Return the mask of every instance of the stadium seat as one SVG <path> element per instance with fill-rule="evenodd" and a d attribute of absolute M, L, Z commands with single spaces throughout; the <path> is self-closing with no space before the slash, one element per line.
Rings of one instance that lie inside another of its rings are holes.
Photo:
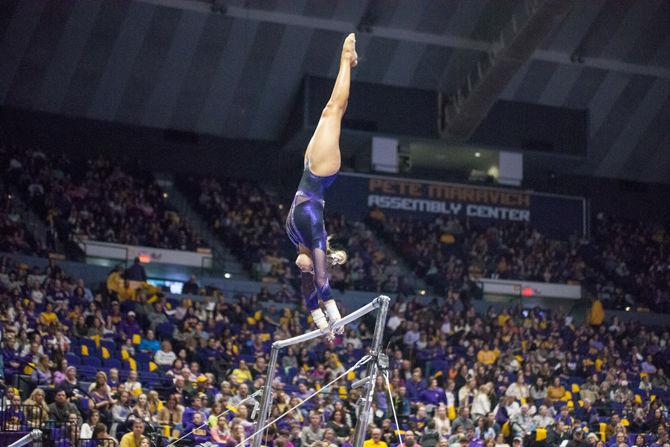
<path fill-rule="evenodd" d="M 73 366 L 77 366 L 81 364 L 81 360 L 79 356 L 71 352 L 66 354 L 66 358 L 68 362 L 68 364 Z"/>
<path fill-rule="evenodd" d="M 90 366 L 95 367 L 97 368 L 102 366 L 103 364 L 100 358 L 95 356 L 86 356 L 88 357 L 83 357 L 82 361 L 82 365 Z"/>
<path fill-rule="evenodd" d="M 120 369 L 122 366 L 121 361 L 115 358 L 111 358 L 109 359 L 105 359 L 102 361 L 102 365 L 106 368 L 115 368 Z"/>

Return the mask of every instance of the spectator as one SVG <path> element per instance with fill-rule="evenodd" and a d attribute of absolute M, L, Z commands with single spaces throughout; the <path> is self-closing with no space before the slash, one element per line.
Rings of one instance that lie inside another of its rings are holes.
<path fill-rule="evenodd" d="M 230 437 L 230 431 L 227 420 L 225 416 L 218 416 L 216 425 L 211 428 L 211 433 L 212 441 L 219 444 L 226 444 Z"/>
<path fill-rule="evenodd" d="M 99 415 L 101 420 L 106 422 L 111 423 L 113 419 L 111 411 L 116 401 L 112 396 L 112 392 L 110 387 L 107 383 L 107 377 L 106 373 L 102 371 L 98 371 L 95 377 L 95 381 L 91 386 L 89 392 L 94 404 L 94 408 L 100 413 Z M 97 421 L 90 426 L 91 433 Z"/>
<path fill-rule="evenodd" d="M 130 339 L 133 335 L 142 333 L 140 326 L 136 319 L 136 313 L 133 311 L 128 311 L 126 318 L 121 321 L 118 325 L 118 333 L 122 338 L 126 339 Z"/>
<path fill-rule="evenodd" d="M 23 402 L 25 408 L 25 412 L 30 428 L 36 429 L 41 428 L 44 423 L 49 419 L 49 409 L 45 401 L 45 391 L 40 388 L 35 388 L 31 393 L 30 397 Z"/>
<path fill-rule="evenodd" d="M 137 403 L 132 409 L 132 414 L 136 419 L 140 419 L 146 423 L 153 423 L 154 419 L 151 413 L 148 403 L 148 399 L 146 394 L 140 394 L 137 398 Z"/>
<path fill-rule="evenodd" d="M 191 275 L 191 276 L 188 281 L 185 282 L 182 289 L 182 293 L 185 294 L 190 294 L 197 295 L 199 292 L 199 286 L 195 275 Z"/>
<path fill-rule="evenodd" d="M 554 424 L 554 419 L 549 414 L 547 406 L 541 405 L 539 408 L 538 412 L 533 418 L 533 424 L 536 428 L 540 428 L 547 429 Z"/>
<path fill-rule="evenodd" d="M 514 435 L 522 438 L 530 434 L 534 428 L 534 423 L 532 418 L 529 412 L 529 407 L 526 403 L 521 406 L 521 411 L 510 418 L 512 433 L 513 431 Z"/>
<path fill-rule="evenodd" d="M 80 431 L 81 424 L 78 413 L 71 412 L 68 416 L 67 422 L 65 426 L 65 436 L 70 446 L 71 445 L 77 445 L 81 438 Z"/>
<path fill-rule="evenodd" d="M 94 428 L 92 434 L 92 438 L 100 442 L 103 446 L 107 447 L 118 446 L 118 441 L 113 437 L 107 433 L 107 427 L 102 423 L 98 423 Z"/>
<path fill-rule="evenodd" d="M 91 410 L 88 421 L 82 424 L 80 430 L 80 435 L 81 439 L 93 439 L 93 432 L 95 428 L 100 421 L 100 413 L 96 410 Z"/>
<path fill-rule="evenodd" d="M 157 422 L 164 426 L 170 427 L 170 436 L 173 438 L 179 438 L 183 425 L 183 420 L 182 418 L 184 410 L 182 406 L 178 404 L 178 396 L 173 394 L 169 396 L 169 397 L 165 405 L 159 411 L 157 417 Z M 218 437 L 217 436 L 215 431 L 212 432 L 214 438 Z M 215 439 L 215 442 L 220 442 Z"/>
<path fill-rule="evenodd" d="M 338 443 L 343 444 L 341 443 L 349 442 L 350 438 L 351 430 L 351 426 L 349 425 L 345 416 L 344 410 L 340 409 L 337 409 L 332 412 L 331 419 L 327 424 L 327 428 L 332 429 L 337 439 Z"/>
<path fill-rule="evenodd" d="M 191 400 L 191 405 L 183 411 L 182 421 L 184 426 L 186 427 L 193 424 L 194 415 L 197 413 L 203 413 L 202 396 L 198 394 L 194 396 Z"/>
<path fill-rule="evenodd" d="M 132 426 L 132 431 L 124 435 L 121 439 L 119 447 L 139 447 L 144 436 L 145 424 L 143 420 L 139 419 L 134 419 Z"/>
<path fill-rule="evenodd" d="M 544 379 L 540 376 L 538 376 L 535 383 L 529 387 L 529 398 L 537 402 L 538 401 L 542 401 L 547 398 L 548 394 L 546 384 L 545 386 Z"/>
<path fill-rule="evenodd" d="M 457 431 L 458 427 L 463 427 L 463 431 L 467 431 L 470 429 L 474 429 L 474 425 L 470 417 L 470 409 L 466 406 L 464 406 L 459 409 L 458 417 L 452 422 L 452 433 Z"/>
<path fill-rule="evenodd" d="M 158 366 L 165 368 L 170 366 L 174 363 L 177 358 L 176 354 L 172 351 L 172 347 L 170 342 L 166 340 L 161 342 L 161 348 L 156 352 L 154 356 L 154 360 Z"/>
<path fill-rule="evenodd" d="M 371 438 L 365 440 L 363 446 L 366 447 L 386 447 L 389 445 L 385 441 L 381 440 L 382 435 L 382 431 L 378 428 L 373 428 L 371 432 Z"/>
<path fill-rule="evenodd" d="M 548 387 L 547 392 L 547 397 L 553 401 L 561 400 L 565 396 L 566 390 L 564 386 L 562 385 L 559 377 L 555 377 L 552 384 Z"/>
<path fill-rule="evenodd" d="M 410 430 L 406 431 L 403 437 L 403 442 L 399 444 L 398 443 L 398 447 L 421 447 L 421 446 L 416 440 L 414 432 Z"/>
<path fill-rule="evenodd" d="M 112 407 L 112 419 L 113 421 L 111 426 L 110 431 L 111 436 L 116 437 L 117 430 L 120 424 L 124 424 L 130 415 L 132 410 L 130 403 L 130 394 L 126 391 L 122 391 L 119 393 L 119 397 Z"/>
<path fill-rule="evenodd" d="M 478 391 L 475 395 L 472 405 L 471 410 L 472 416 L 475 420 L 479 418 L 487 415 L 491 410 L 491 401 L 489 395 L 493 390 L 493 384 L 489 382 L 481 386 Z"/>
<path fill-rule="evenodd" d="M 435 428 L 441 438 L 445 438 L 450 434 L 451 430 L 451 422 L 447 414 L 447 408 L 444 404 L 437 407 L 435 416 L 434 418 Z"/>
<path fill-rule="evenodd" d="M 160 341 L 156 340 L 154 331 L 149 328 L 146 332 L 146 337 L 143 337 L 138 347 L 139 351 L 148 353 L 148 354 L 152 355 L 160 349 Z"/>
<path fill-rule="evenodd" d="M 139 379 L 139 373 L 135 370 L 131 370 L 128 374 L 127 380 L 124 384 L 124 390 L 130 393 L 131 396 L 139 396 L 142 392 L 142 385 Z"/>
<path fill-rule="evenodd" d="M 28 430 L 28 422 L 25 414 L 21 406 L 21 396 L 17 393 L 10 396 L 10 405 L 4 409 L 1 415 L 2 427 L 8 431 L 24 431 Z"/>
<path fill-rule="evenodd" d="M 48 385 L 52 383 L 53 379 L 53 375 L 50 368 L 51 368 L 50 361 L 48 356 L 43 354 L 39 356 L 39 360 L 36 365 L 35 365 L 31 375 L 31 380 L 36 386 L 43 385 Z"/>
<path fill-rule="evenodd" d="M 185 430 L 191 432 L 187 438 L 187 439 L 197 445 L 204 444 L 212 441 L 212 439 L 209 427 L 204 422 L 203 414 L 199 412 L 195 412 L 193 415 L 192 424 L 185 424 Z"/>
<path fill-rule="evenodd" d="M 313 447 L 314 443 L 318 442 L 323 440 L 324 434 L 324 430 L 321 426 L 321 417 L 318 413 L 312 412 L 309 416 L 309 425 L 305 426 L 302 430 L 300 434 L 301 446 L 308 447 Z"/>
<path fill-rule="evenodd" d="M 74 404 L 68 401 L 66 391 L 63 389 L 58 389 L 55 394 L 55 401 L 48 406 L 50 418 L 60 424 L 66 424 L 70 413 L 75 413 L 80 420 L 81 418 L 79 411 Z"/>
<path fill-rule="evenodd" d="M 525 383 L 525 379 L 523 375 L 519 374 L 516 381 L 511 385 L 509 387 L 506 392 L 506 395 L 514 397 L 517 400 L 526 400 L 529 396 L 529 388 Z"/>
<path fill-rule="evenodd" d="M 133 281 L 146 282 L 147 278 L 146 272 L 140 261 L 139 256 L 133 259 L 133 264 L 125 270 L 124 275 L 125 280 Z"/>

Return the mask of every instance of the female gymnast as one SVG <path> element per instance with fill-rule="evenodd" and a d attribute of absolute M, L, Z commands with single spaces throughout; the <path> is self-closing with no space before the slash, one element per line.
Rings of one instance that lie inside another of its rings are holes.
<path fill-rule="evenodd" d="M 307 306 L 318 329 L 332 337 L 333 332 L 332 327 L 341 317 L 329 285 L 327 266 L 346 263 L 347 258 L 345 250 L 331 250 L 324 223 L 324 191 L 333 183 L 341 165 L 339 141 L 342 118 L 347 108 L 350 86 L 350 70 L 357 65 L 357 54 L 355 48 L 355 36 L 352 32 L 344 41 L 338 74 L 329 100 L 322 112 L 319 122 L 305 152 L 303 174 L 286 220 L 286 229 L 289 237 L 300 253 L 295 261 L 301 272 L 302 292 Z M 323 302 L 328 319 L 321 308 L 319 301 Z"/>

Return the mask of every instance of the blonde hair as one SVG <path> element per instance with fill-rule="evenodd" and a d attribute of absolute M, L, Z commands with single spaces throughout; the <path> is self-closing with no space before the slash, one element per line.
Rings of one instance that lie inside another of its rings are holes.
<path fill-rule="evenodd" d="M 330 242 L 334 235 L 329 235 L 327 238 L 327 257 L 329 265 L 333 266 L 336 265 L 341 265 L 346 263 L 348 259 L 348 256 L 346 251 L 342 249 L 335 249 L 331 246 Z"/>

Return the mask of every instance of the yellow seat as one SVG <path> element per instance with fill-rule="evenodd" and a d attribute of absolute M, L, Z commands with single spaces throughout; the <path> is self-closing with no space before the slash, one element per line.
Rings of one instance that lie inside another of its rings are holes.
<path fill-rule="evenodd" d="M 449 405 L 447 409 L 447 413 L 448 419 L 452 421 L 456 419 L 456 417 L 457 417 L 455 408 L 453 405 Z"/>

